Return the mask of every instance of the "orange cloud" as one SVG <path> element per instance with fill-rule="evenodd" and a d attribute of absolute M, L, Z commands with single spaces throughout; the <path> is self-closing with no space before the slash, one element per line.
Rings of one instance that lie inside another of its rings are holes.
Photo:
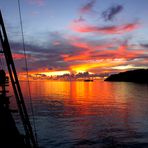
<path fill-rule="evenodd" d="M 81 41 L 77 40 L 79 39 L 74 40 L 75 39 L 71 40 L 70 39 L 70 44 L 74 46 L 80 48 L 84 48 L 88 50 L 85 50 L 85 52 L 90 51 L 96 50 L 100 50 L 107 49 L 107 48 L 112 46 L 112 44 L 111 43 L 107 43 L 101 44 L 102 43 L 95 45 L 95 44 Z"/>
<path fill-rule="evenodd" d="M 121 59 L 122 60 L 118 60 L 114 59 L 115 60 L 109 59 L 105 59 L 107 60 L 101 60 L 93 62 L 81 64 L 78 64 L 70 66 L 70 70 L 72 71 L 79 72 L 84 71 L 88 71 L 95 68 L 105 68 L 110 67 L 117 66 L 121 64 L 124 64 L 125 62 L 125 61 Z"/>
<path fill-rule="evenodd" d="M 120 66 L 126 62 L 127 62 L 140 57 L 141 58 L 146 52 L 145 50 L 141 50 L 135 49 L 131 46 L 126 43 L 128 42 L 124 42 L 123 44 L 117 46 L 112 43 L 103 43 L 95 45 L 96 44 L 86 42 L 82 42 L 78 40 L 73 38 L 71 44 L 76 47 L 78 47 L 82 49 L 80 52 L 80 50 L 76 51 L 72 54 L 63 54 L 62 56 L 65 62 L 71 62 L 71 66 L 68 68 L 72 71 L 78 72 L 87 71 L 91 71 L 91 69 L 102 68 L 111 68 L 116 66 Z"/>
<path fill-rule="evenodd" d="M 78 53 L 71 55 L 67 54 L 63 54 L 62 56 L 64 59 L 64 61 L 68 61 L 83 60 L 91 60 L 89 59 L 93 58 L 93 52 L 95 52 L 99 50 L 99 51 L 104 50 L 105 50 L 111 46 L 111 44 L 109 43 L 97 45 L 94 45 L 89 43 L 78 41 L 73 39 L 73 40 L 70 41 L 71 45 L 73 45 L 75 47 L 81 48 L 81 52 L 80 50 Z"/>
<path fill-rule="evenodd" d="M 90 55 L 89 54 L 88 52 L 84 53 L 82 52 L 80 53 L 79 54 L 79 55 L 70 56 L 66 54 L 61 56 L 64 58 L 64 61 L 69 61 L 82 60 L 89 60 Z"/>
<path fill-rule="evenodd" d="M 127 59 L 134 58 L 138 57 L 146 52 L 145 50 L 140 50 L 136 49 L 135 51 L 132 46 L 128 45 L 127 44 L 126 42 L 120 45 L 116 46 L 117 42 L 116 44 L 112 42 L 113 43 L 103 43 L 97 44 L 86 42 L 80 41 L 76 39 L 69 40 L 73 46 L 81 48 L 82 50 L 77 52 L 74 54 L 67 54 L 63 55 L 64 60 L 66 61 L 83 60 L 91 60 L 106 59 L 111 58 L 109 59 L 119 58 L 123 58 Z"/>
<path fill-rule="evenodd" d="M 88 24 L 85 22 L 83 22 L 73 21 L 70 26 L 71 29 L 76 32 L 85 33 L 97 33 L 112 34 L 121 34 L 127 32 L 132 31 L 138 28 L 139 28 L 139 24 L 137 23 L 132 23 L 116 26 L 107 26 L 101 27 L 93 25 Z"/>

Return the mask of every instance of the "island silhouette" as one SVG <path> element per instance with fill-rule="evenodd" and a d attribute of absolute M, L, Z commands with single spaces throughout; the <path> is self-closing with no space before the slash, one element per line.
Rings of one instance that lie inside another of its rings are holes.
<path fill-rule="evenodd" d="M 105 81 L 110 81 L 125 82 L 129 82 L 144 83 L 148 83 L 148 69 L 136 69 L 138 70 L 133 70 L 117 73 L 119 74 L 113 74 L 106 78 Z"/>

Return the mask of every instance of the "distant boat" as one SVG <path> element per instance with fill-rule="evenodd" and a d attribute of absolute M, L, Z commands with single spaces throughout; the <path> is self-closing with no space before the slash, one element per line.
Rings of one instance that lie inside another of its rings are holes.
<path fill-rule="evenodd" d="M 93 82 L 93 79 L 85 79 L 84 82 Z"/>

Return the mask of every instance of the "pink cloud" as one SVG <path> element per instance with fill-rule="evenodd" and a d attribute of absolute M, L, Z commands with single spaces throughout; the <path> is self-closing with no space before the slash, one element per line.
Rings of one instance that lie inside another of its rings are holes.
<path fill-rule="evenodd" d="M 101 27 L 93 25 L 87 24 L 86 22 L 74 21 L 73 21 L 70 26 L 71 29 L 76 32 L 85 33 L 96 33 L 111 34 L 120 34 L 132 31 L 137 29 L 138 27 L 139 29 L 139 24 L 137 23 L 130 23 L 122 25 L 114 26 L 105 26 Z"/>
<path fill-rule="evenodd" d="M 12 55 L 14 59 L 18 60 L 23 59 L 25 58 L 24 54 L 13 53 L 13 55 Z"/>
<path fill-rule="evenodd" d="M 20 60 L 25 58 L 25 55 L 22 53 L 23 54 L 19 53 L 13 53 L 12 56 L 14 59 L 15 60 Z M 5 59 L 3 55 L 0 55 L 0 58 Z M 29 55 L 26 55 L 26 57 L 29 57 Z"/>

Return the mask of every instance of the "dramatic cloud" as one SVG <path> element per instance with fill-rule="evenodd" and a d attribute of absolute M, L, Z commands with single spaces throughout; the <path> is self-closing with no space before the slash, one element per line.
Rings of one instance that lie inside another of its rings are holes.
<path fill-rule="evenodd" d="M 63 57 L 65 62 L 71 63 L 69 69 L 70 71 L 75 72 L 91 71 L 96 72 L 108 72 L 113 71 L 113 69 L 123 70 L 125 66 L 125 68 L 135 68 L 139 66 L 138 63 L 142 63 L 140 64 L 146 67 L 146 63 L 148 64 L 146 61 L 146 57 L 148 57 L 148 52 L 145 50 L 141 50 L 139 45 L 135 50 L 135 46 L 127 45 L 127 41 L 125 41 L 121 44 L 113 42 L 111 43 L 106 43 L 103 41 L 99 43 L 89 42 L 82 41 L 81 39 L 73 38 L 70 42 L 73 46 L 81 48 L 81 50 L 80 51 L 76 51 L 72 54 L 66 54 L 61 56 Z"/>
<path fill-rule="evenodd" d="M 26 48 L 27 57 L 29 69 L 31 71 L 46 71 L 61 70 L 65 70 L 69 69 L 69 65 L 70 63 L 65 62 L 63 59 L 62 55 L 65 54 L 72 54 L 76 51 L 78 51 L 81 49 L 69 44 L 67 40 L 63 38 L 63 36 L 57 33 L 50 33 L 49 37 L 50 39 L 50 43 L 48 40 L 44 45 L 40 45 L 38 44 L 34 45 L 33 43 L 27 43 L 25 44 Z M 22 44 L 23 43 L 10 41 L 10 43 L 16 66 L 17 67 L 19 72 L 24 71 L 25 67 L 24 61 L 24 57 L 22 48 Z"/>
<path fill-rule="evenodd" d="M 127 65 L 131 65 L 135 67 L 142 66 L 146 66 L 148 63 L 146 60 L 148 57 L 148 53 L 146 48 L 144 48 L 140 45 L 130 45 L 127 41 L 123 41 L 107 39 L 97 40 L 74 36 L 68 36 L 58 33 L 50 33 L 49 38 L 52 39 L 45 44 L 47 45 L 34 45 L 31 43 L 26 43 L 28 66 L 30 72 L 35 74 L 36 73 L 41 73 L 39 72 L 46 73 L 44 72 L 63 71 L 77 72 L 86 71 L 94 72 L 107 71 L 112 71 L 112 67 L 114 70 L 123 68 Z M 22 73 L 25 69 L 24 57 L 22 49 L 22 44 L 18 42 L 11 42 L 10 43 L 12 50 L 13 55 L 17 69 L 17 71 Z"/>
<path fill-rule="evenodd" d="M 139 28 L 139 24 L 137 22 L 133 23 L 126 24 L 122 25 L 115 26 L 111 25 L 113 26 L 104 26 L 102 27 L 94 25 L 87 24 L 86 22 L 74 21 L 70 24 L 70 28 L 74 31 L 82 33 L 97 33 L 112 34 L 120 34 L 135 30 L 135 29 Z"/>
<path fill-rule="evenodd" d="M 117 14 L 119 13 L 123 10 L 123 6 L 121 5 L 114 5 L 116 6 L 112 6 L 110 7 L 102 13 L 102 17 L 103 17 L 105 21 L 112 21 Z"/>
<path fill-rule="evenodd" d="M 97 0 L 92 0 L 86 4 L 82 7 L 80 9 L 80 13 L 83 14 L 89 13 L 93 11 L 92 9 L 96 1 Z"/>
<path fill-rule="evenodd" d="M 82 50 L 80 51 L 76 51 L 75 53 L 71 54 L 67 54 L 63 55 L 64 60 L 67 61 L 84 61 L 84 62 L 88 60 L 89 61 L 93 60 L 106 59 L 121 59 L 123 58 L 129 60 L 136 58 L 142 58 L 146 52 L 146 50 L 135 50 L 131 47 L 125 43 L 122 44 L 117 46 L 114 45 L 109 43 L 107 44 L 94 45 L 86 43 L 82 43 L 78 41 L 76 45 L 76 43 L 72 43 L 73 45 L 74 46 L 82 48 Z"/>

